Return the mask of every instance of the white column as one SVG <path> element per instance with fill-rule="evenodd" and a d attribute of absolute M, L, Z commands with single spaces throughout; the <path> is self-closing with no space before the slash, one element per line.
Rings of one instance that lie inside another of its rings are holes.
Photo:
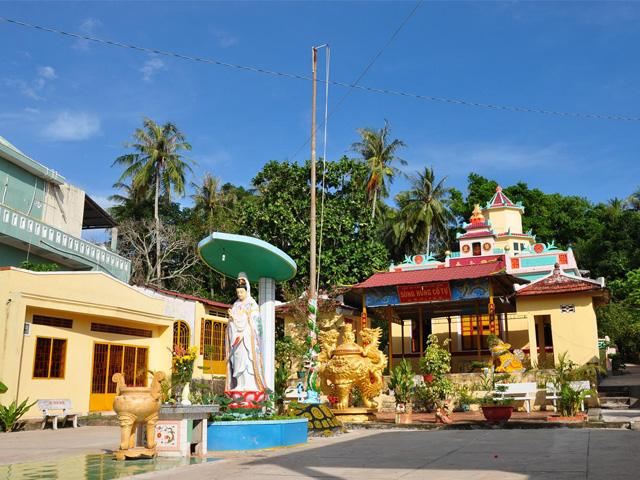
<path fill-rule="evenodd" d="M 275 361 L 275 279 L 262 276 L 259 281 L 259 301 L 261 320 L 262 318 L 263 342 L 262 347 L 266 386 L 271 390 L 274 390 Z"/>

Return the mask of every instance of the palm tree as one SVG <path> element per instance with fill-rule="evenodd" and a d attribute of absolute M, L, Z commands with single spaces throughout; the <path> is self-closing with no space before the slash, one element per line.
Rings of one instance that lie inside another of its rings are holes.
<path fill-rule="evenodd" d="M 430 244 L 432 236 L 439 239 L 447 230 L 447 224 L 456 220 L 449 208 L 449 196 L 451 191 L 450 187 L 445 187 L 444 184 L 448 177 L 446 176 L 436 184 L 434 166 L 431 167 L 425 167 L 423 172 L 418 172 L 410 177 L 411 186 L 410 190 L 403 192 L 396 197 L 401 209 L 400 213 L 404 220 L 404 229 L 398 240 L 402 243 L 407 235 L 412 235 L 425 249 L 428 256 L 430 253 Z"/>
<path fill-rule="evenodd" d="M 632 193 L 628 198 L 624 200 L 623 206 L 631 210 L 636 211 L 640 211 L 640 187 L 638 187 L 635 192 Z"/>
<path fill-rule="evenodd" d="M 389 142 L 391 127 L 385 118 L 385 126 L 377 131 L 369 127 L 356 130 L 361 136 L 361 142 L 353 143 L 351 149 L 361 154 L 369 169 L 369 176 L 366 187 L 369 201 L 373 203 L 372 220 L 375 216 L 378 194 L 382 197 L 388 195 L 388 186 L 393 182 L 394 176 L 403 174 L 392 162 L 396 161 L 402 165 L 407 165 L 406 161 L 394 154 L 400 147 L 406 147 L 405 143 L 397 139 Z"/>
<path fill-rule="evenodd" d="M 180 132 L 175 124 L 168 122 L 161 127 L 148 117 L 143 117 L 143 128 L 138 128 L 131 136 L 135 142 L 123 142 L 123 147 L 134 149 L 137 153 L 128 154 L 118 157 L 111 166 L 120 165 L 127 167 L 117 182 L 123 184 L 125 179 L 131 179 L 133 191 L 144 197 L 152 185 L 155 189 L 154 204 L 154 214 L 156 229 L 156 255 L 159 260 L 162 240 L 158 234 L 160 227 L 158 202 L 161 188 L 170 203 L 172 189 L 176 196 L 183 196 L 185 192 L 185 178 L 187 173 L 193 174 L 192 166 L 198 166 L 195 161 L 182 155 L 181 151 L 191 151 L 192 147 L 186 140 L 184 133 Z M 161 264 L 157 261 L 157 277 L 161 279 Z"/>
<path fill-rule="evenodd" d="M 206 171 L 200 185 L 192 182 L 191 184 L 197 193 L 191 196 L 197 209 L 207 213 L 208 222 L 210 226 L 212 225 L 214 214 L 217 209 L 226 209 L 223 203 L 224 199 L 224 194 L 222 191 L 222 176 L 216 177 L 211 173 Z"/>

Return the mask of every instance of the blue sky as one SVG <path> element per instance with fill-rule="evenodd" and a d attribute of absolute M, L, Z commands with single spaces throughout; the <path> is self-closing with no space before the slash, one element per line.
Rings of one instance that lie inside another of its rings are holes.
<path fill-rule="evenodd" d="M 158 122 L 177 122 L 193 146 L 192 157 L 200 164 L 195 173 L 209 171 L 231 183 L 248 186 L 265 161 L 291 159 L 311 134 L 311 82 L 244 71 L 104 45 L 0 22 L 0 134 L 28 155 L 65 176 L 104 205 L 121 172 L 110 166 L 115 158 L 127 152 L 121 146 L 146 115 Z M 636 59 L 640 40 L 640 2 L 424 2 L 365 76 L 360 85 L 443 98 L 507 106 L 624 117 L 640 117 L 640 65 Z M 327 157 L 336 160 L 358 139 L 356 127 L 382 127 L 385 117 L 393 125 L 393 135 L 409 145 L 400 155 L 408 161 L 407 173 L 434 164 L 438 177 L 449 175 L 448 185 L 464 190 L 470 170 L 508 185 L 523 181 L 546 192 L 585 196 L 595 202 L 627 196 L 640 185 L 640 123 L 515 112 L 437 102 L 355 90 L 350 94 L 329 121 Z M 305 76 L 311 75 L 311 46 L 331 44 L 330 80 L 353 84 L 418 2 L 93 2 L 2 2 L 0 16 L 46 27 L 169 52 Z M 328 93 L 330 110 L 347 90 L 333 85 Z M 324 86 L 318 85 L 318 122 L 324 115 Z M 311 155 L 308 144 L 293 160 L 303 161 Z M 319 78 L 325 76 L 325 52 L 320 52 Z M 397 181 L 393 193 L 407 186 L 405 181 Z M 324 150 L 319 134 L 318 153 Z"/>

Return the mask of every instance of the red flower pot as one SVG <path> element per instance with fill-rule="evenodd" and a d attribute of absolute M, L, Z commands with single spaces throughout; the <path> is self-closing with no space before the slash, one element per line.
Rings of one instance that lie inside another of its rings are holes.
<path fill-rule="evenodd" d="M 481 406 L 484 416 L 489 423 L 506 423 L 512 415 L 513 405 L 483 405 Z"/>

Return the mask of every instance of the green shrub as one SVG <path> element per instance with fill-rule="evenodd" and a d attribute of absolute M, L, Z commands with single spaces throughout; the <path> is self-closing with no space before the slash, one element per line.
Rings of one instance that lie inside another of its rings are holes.
<path fill-rule="evenodd" d="M 396 404 L 409 403 L 413 402 L 415 390 L 415 383 L 413 379 L 414 375 L 411 364 L 407 359 L 403 359 L 397 367 L 391 371 L 389 386 L 390 389 L 394 391 Z"/>
<path fill-rule="evenodd" d="M 29 399 L 28 398 L 19 405 L 17 405 L 17 400 L 14 400 L 7 408 L 0 403 L 0 423 L 4 431 L 9 432 L 15 430 L 18 421 L 31 407 L 37 403 L 37 402 L 27 405 Z"/>

